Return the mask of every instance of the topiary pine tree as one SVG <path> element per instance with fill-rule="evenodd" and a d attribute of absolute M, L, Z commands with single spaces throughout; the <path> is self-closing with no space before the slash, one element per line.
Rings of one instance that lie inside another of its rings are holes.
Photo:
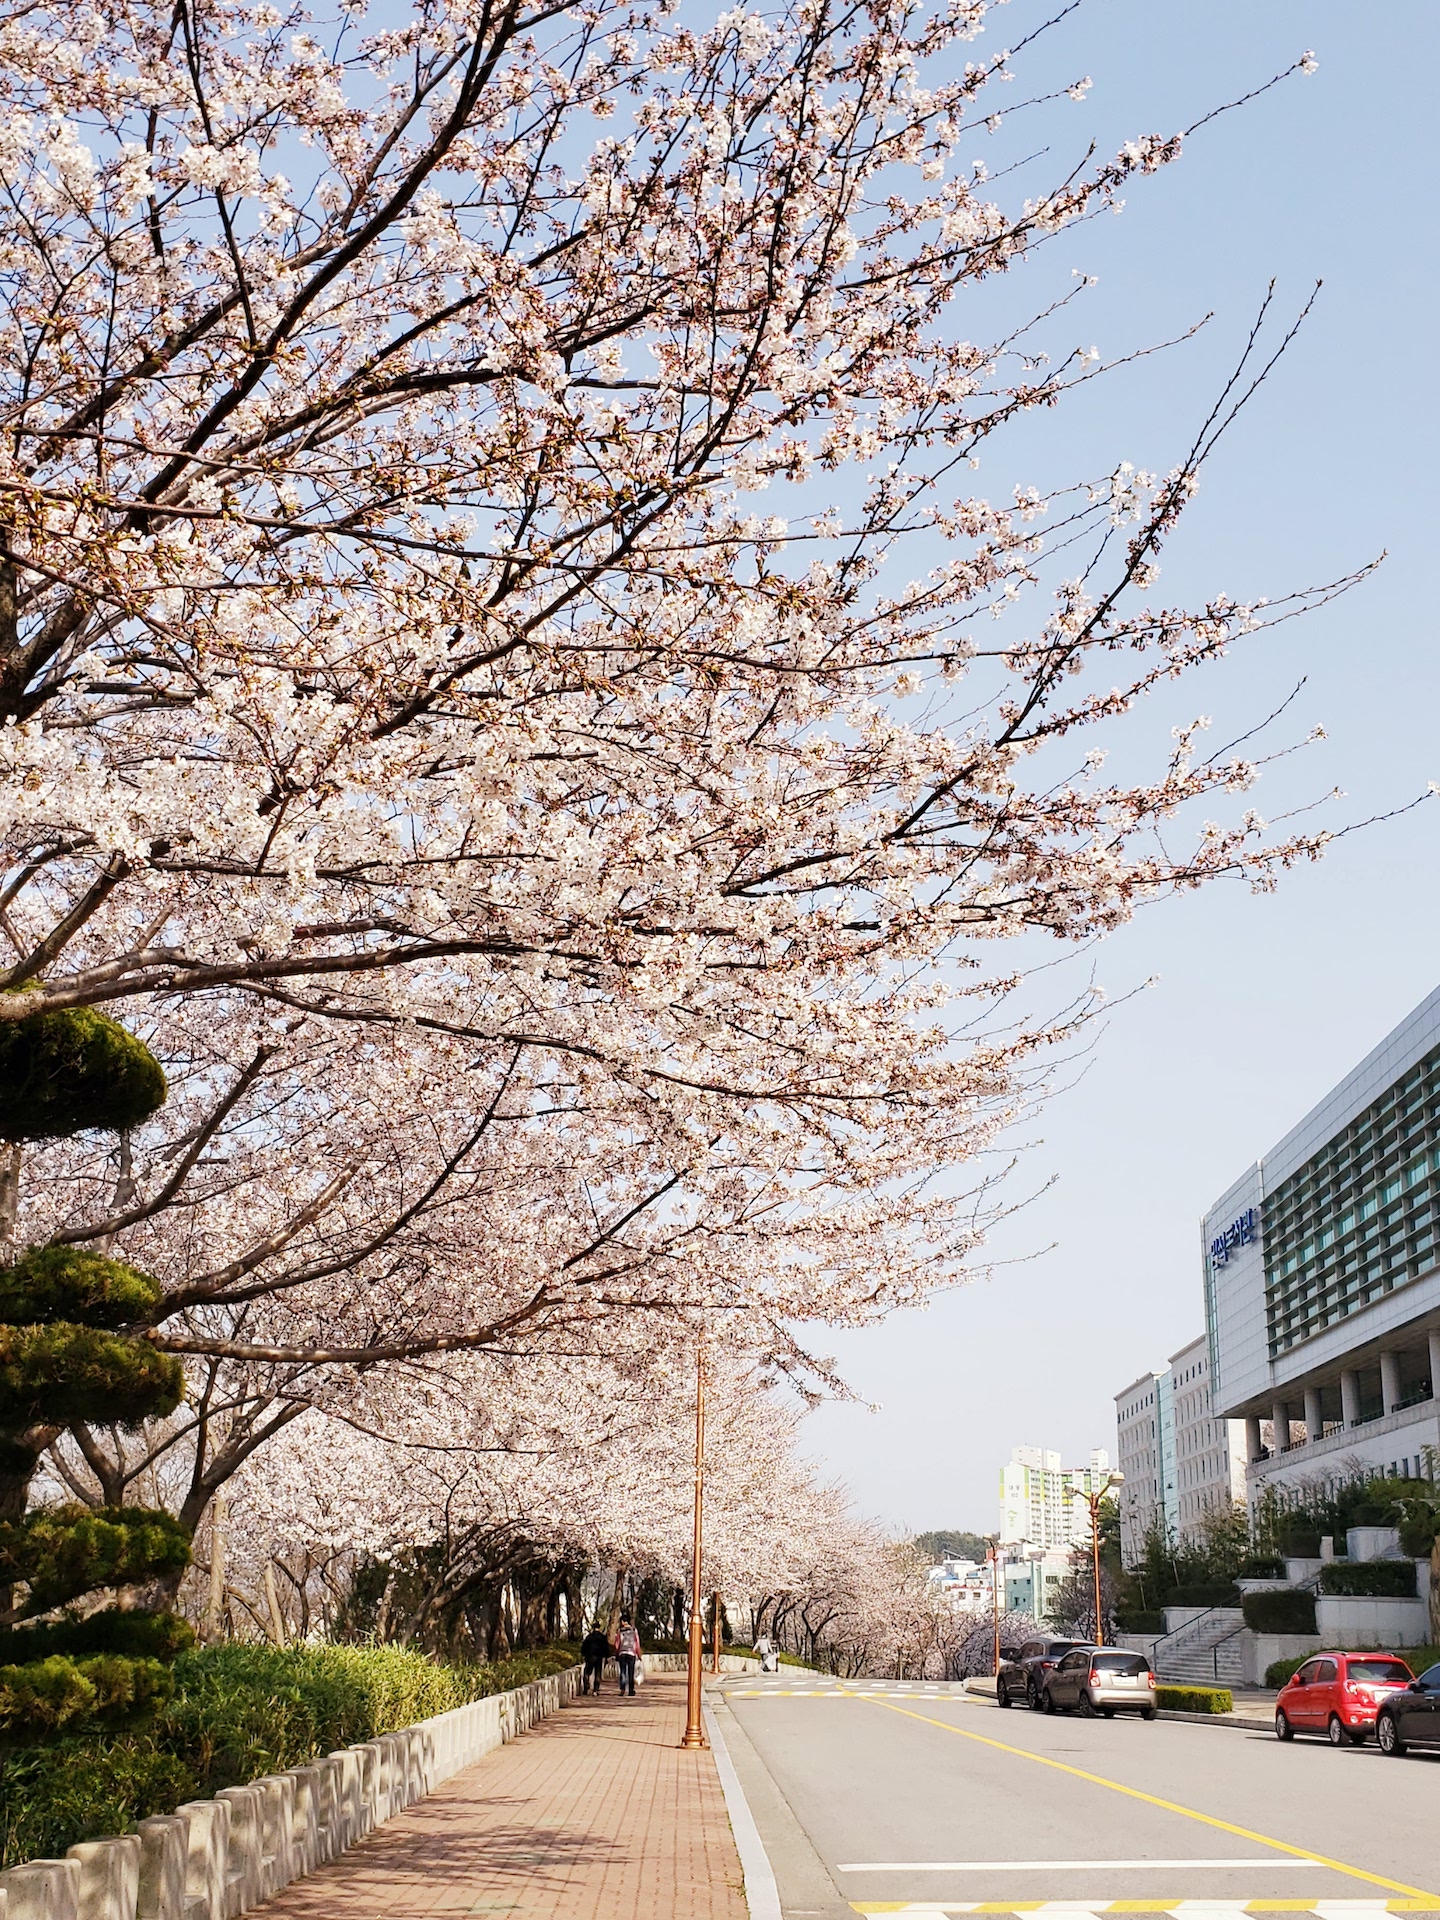
<path fill-rule="evenodd" d="M 86 1596 L 176 1579 L 190 1560 L 189 1539 L 180 1522 L 160 1511 L 72 1504 L 26 1509 L 41 1454 L 66 1427 L 77 1422 L 131 1427 L 174 1410 L 184 1392 L 181 1364 L 135 1337 L 150 1323 L 161 1293 L 157 1281 L 123 1263 L 92 1252 L 56 1245 L 30 1249 L 0 1271 L 0 1737 L 9 1741 L 125 1724 L 169 1696 L 169 1662 L 194 1636 L 174 1614 L 126 1607 L 122 1600 L 86 1613 Z M 12 1194 L 22 1143 L 94 1130 L 122 1131 L 155 1111 L 167 1097 L 163 1071 L 145 1046 L 105 1014 L 78 1008 L 0 1025 L 0 1141 L 7 1143 Z"/>

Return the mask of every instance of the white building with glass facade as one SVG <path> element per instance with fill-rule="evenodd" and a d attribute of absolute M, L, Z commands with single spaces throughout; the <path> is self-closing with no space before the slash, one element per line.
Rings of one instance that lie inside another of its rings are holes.
<path fill-rule="evenodd" d="M 1203 1223 L 1203 1250 L 1211 1396 L 1220 1416 L 1244 1421 L 1251 1492 L 1263 1484 L 1342 1477 L 1356 1466 L 1405 1473 L 1425 1472 L 1440 1443 L 1440 1259 L 1440 994 L 1438 989 L 1215 1203 Z"/>

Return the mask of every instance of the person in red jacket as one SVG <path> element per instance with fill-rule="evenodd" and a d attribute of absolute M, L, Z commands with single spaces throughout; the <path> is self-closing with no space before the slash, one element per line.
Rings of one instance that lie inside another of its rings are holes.
<path fill-rule="evenodd" d="M 634 1696 L 636 1691 L 635 1678 L 636 1664 L 642 1652 L 640 1638 L 629 1614 L 622 1614 L 615 1644 L 621 1694 Z"/>

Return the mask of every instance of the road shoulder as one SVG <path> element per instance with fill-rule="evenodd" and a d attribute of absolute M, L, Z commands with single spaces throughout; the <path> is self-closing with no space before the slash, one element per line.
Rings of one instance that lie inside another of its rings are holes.
<path fill-rule="evenodd" d="M 709 1690 L 706 1699 L 720 1726 L 733 1768 L 773 1872 L 785 1920 L 853 1920 L 854 1908 L 837 1887 L 784 1796 L 727 1703 L 722 1690 Z"/>

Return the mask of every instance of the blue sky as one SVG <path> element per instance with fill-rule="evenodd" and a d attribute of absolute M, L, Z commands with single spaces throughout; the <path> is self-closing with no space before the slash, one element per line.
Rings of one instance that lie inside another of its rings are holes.
<path fill-rule="evenodd" d="M 1259 637 L 1205 677 L 1168 692 L 1154 718 L 1164 729 L 1198 710 L 1225 740 L 1273 709 L 1301 682 L 1283 737 L 1323 724 L 1329 737 L 1265 775 L 1254 801 L 1268 815 L 1342 787 L 1324 817 L 1332 827 L 1400 808 L 1440 776 L 1433 579 L 1436 417 L 1433 314 L 1440 291 L 1431 196 L 1440 10 L 1408 0 L 1361 12 L 1332 0 L 1087 0 L 1025 68 L 1030 90 L 1089 74 L 1093 91 L 1058 127 L 1107 151 L 1132 134 L 1183 127 L 1314 48 L 1321 66 L 1201 131 L 1179 165 L 1135 186 L 1125 211 L 1062 236 L 1063 265 L 1100 276 L 1075 327 L 1109 356 L 1215 316 L 1197 340 L 1111 377 L 987 457 L 977 488 L 1003 498 L 1015 482 L 1105 472 L 1121 458 L 1164 471 L 1187 446 L 1272 279 L 1287 314 L 1324 282 L 1311 322 L 1216 457 L 1164 569 L 1167 602 L 1215 591 L 1275 595 L 1347 572 L 1384 551 L 1386 562 L 1361 588 L 1317 614 Z M 1059 1447 L 1069 1460 L 1113 1441 L 1113 1393 L 1202 1330 L 1198 1221 L 1206 1206 L 1434 986 L 1440 974 L 1439 799 L 1346 839 L 1267 898 L 1231 884 L 1152 908 L 1078 963 L 1117 999 L 1154 976 L 1155 983 L 1117 1008 L 1083 1068 L 1028 1129 L 1027 1182 L 1054 1182 L 993 1244 L 1006 1267 L 918 1312 L 833 1343 L 851 1384 L 883 1411 L 827 1406 L 809 1422 L 809 1448 L 852 1487 L 861 1509 L 897 1526 L 994 1526 L 998 1467 L 1020 1441 Z M 992 46 L 1038 17 L 1017 5 L 993 15 Z"/>

